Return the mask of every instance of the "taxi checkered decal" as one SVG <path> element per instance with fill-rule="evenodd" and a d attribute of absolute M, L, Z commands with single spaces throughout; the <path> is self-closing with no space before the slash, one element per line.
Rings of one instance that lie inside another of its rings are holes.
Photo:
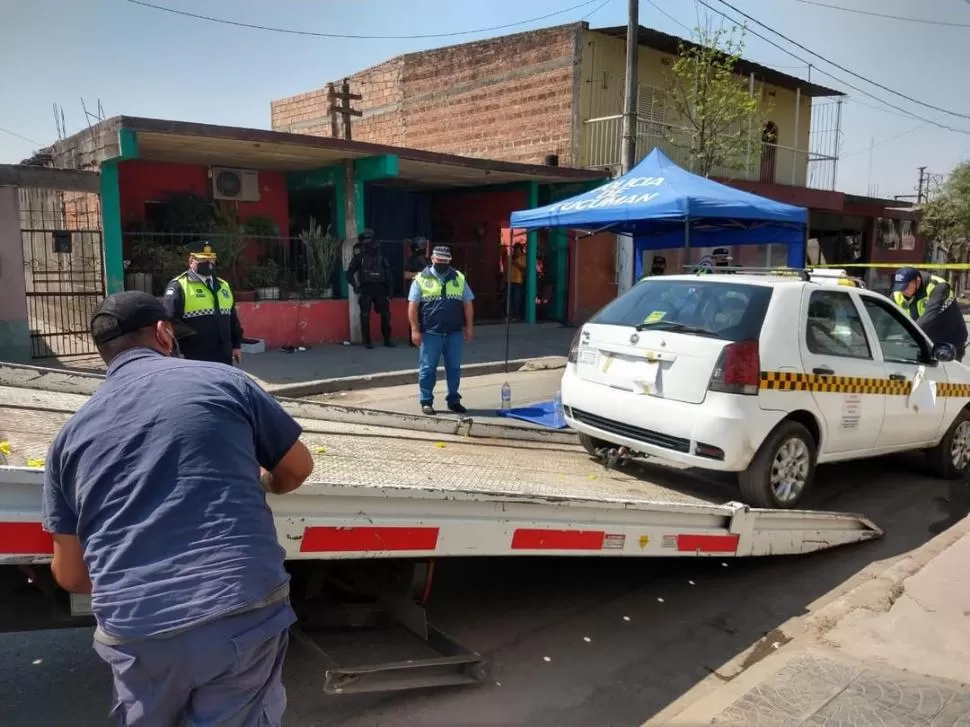
<path fill-rule="evenodd" d="M 937 386 L 937 396 L 958 397 L 970 398 L 970 385 L 965 384 L 939 383 Z"/>
<path fill-rule="evenodd" d="M 911 392 L 912 383 L 908 381 L 898 381 L 881 378 L 855 377 L 788 372 L 762 371 L 760 378 L 760 389 L 779 391 L 802 391 L 834 393 L 908 396 Z M 943 397 L 970 398 L 970 384 L 941 383 L 937 384 L 936 396 Z"/>
<path fill-rule="evenodd" d="M 804 373 L 763 371 L 761 375 L 760 388 L 766 390 L 791 391 L 806 391 L 832 393 L 880 394 L 887 395 L 909 395 L 911 391 L 911 382 L 876 378 L 810 374 Z M 937 396 L 948 394 L 941 394 L 938 387 Z"/>

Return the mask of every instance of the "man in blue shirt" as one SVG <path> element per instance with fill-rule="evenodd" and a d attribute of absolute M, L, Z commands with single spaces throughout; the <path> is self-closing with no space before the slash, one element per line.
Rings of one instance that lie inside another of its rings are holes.
<path fill-rule="evenodd" d="M 280 725 L 286 704 L 281 671 L 287 645 L 287 631 L 295 618 L 288 599 L 289 580 L 265 493 L 284 494 L 297 489 L 312 472 L 313 459 L 299 439 L 301 428 L 275 401 L 240 371 L 220 364 L 177 358 L 179 327 L 156 298 L 133 290 L 109 296 L 91 317 L 91 333 L 108 367 L 105 382 L 58 433 L 47 456 L 42 518 L 54 541 L 53 575 L 68 592 L 91 593 L 96 622 L 94 650 L 111 666 L 114 676 L 114 714 L 122 725 Z"/>
<path fill-rule="evenodd" d="M 473 293 L 463 274 L 451 267 L 451 250 L 445 246 L 437 246 L 432 249 L 431 265 L 414 278 L 408 296 L 408 314 L 413 344 L 420 346 L 418 371 L 420 404 L 425 415 L 435 415 L 433 396 L 437 367 L 443 356 L 447 385 L 447 404 L 450 411 L 461 414 L 467 411 L 461 403 L 459 391 L 463 342 L 471 343 L 473 336 Z"/>

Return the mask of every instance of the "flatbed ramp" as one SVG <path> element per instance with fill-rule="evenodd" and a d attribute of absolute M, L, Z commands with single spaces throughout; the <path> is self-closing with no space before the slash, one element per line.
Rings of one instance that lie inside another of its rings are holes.
<path fill-rule="evenodd" d="M 374 692 L 477 683 L 489 678 L 487 661 L 428 622 L 423 606 L 430 592 L 435 558 L 473 556 L 728 557 L 799 554 L 878 538 L 883 532 L 863 516 L 831 512 L 764 510 L 725 500 L 725 488 L 674 469 L 644 467 L 635 462 L 619 469 L 605 469 L 568 438 L 529 434 L 521 440 L 515 428 L 454 424 L 391 413 L 286 401 L 282 402 L 304 427 L 303 439 L 317 462 L 313 479 L 291 495 L 267 496 L 294 581 L 293 600 L 301 619 L 292 636 L 321 659 L 326 693 Z M 6 385 L 0 369 L 0 566 L 17 567 L 53 587 L 46 565 L 52 556 L 52 540 L 40 526 L 44 457 L 57 431 L 88 398 L 86 393 Z M 347 627 L 380 627 L 364 637 L 348 634 Z M 75 618 L 89 612 L 72 599 L 69 610 Z"/>
<path fill-rule="evenodd" d="M 878 527 L 860 515 L 811 511 L 762 510 L 723 500 L 723 489 L 676 471 L 660 474 L 634 464 L 622 469 L 605 470 L 576 445 L 475 438 L 302 418 L 304 440 L 317 462 L 312 481 L 291 495 L 270 498 L 281 543 L 291 559 L 537 555 L 670 556 L 703 555 L 734 556 L 798 554 L 871 539 L 883 534 Z M 51 440 L 73 411 L 88 399 L 83 395 L 0 386 L 0 442 L 7 442 L 6 464 L 0 478 L 0 562 L 44 561 L 50 546 L 39 532 L 41 474 L 38 470 Z M 15 523 L 17 531 L 35 533 L 25 542 L 1 534 Z"/>

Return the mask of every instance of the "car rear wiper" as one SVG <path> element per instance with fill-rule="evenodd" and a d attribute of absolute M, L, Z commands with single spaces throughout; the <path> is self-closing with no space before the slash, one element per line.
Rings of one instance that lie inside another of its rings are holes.
<path fill-rule="evenodd" d="M 639 332 L 653 328 L 658 328 L 662 327 L 666 330 L 677 332 L 709 336 L 718 338 L 722 337 L 717 332 L 701 327 L 695 326 L 669 321 L 658 320 L 651 322 L 644 322 L 635 326 L 635 330 Z"/>

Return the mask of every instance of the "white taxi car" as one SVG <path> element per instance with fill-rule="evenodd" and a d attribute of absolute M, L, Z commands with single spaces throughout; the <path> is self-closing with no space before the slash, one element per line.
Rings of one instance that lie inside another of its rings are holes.
<path fill-rule="evenodd" d="M 828 276 L 736 274 L 681 275 L 646 278 L 597 313 L 574 337 L 561 387 L 565 418 L 590 453 L 601 455 L 608 449 L 672 460 L 697 468 L 737 472 L 743 500 L 756 507 L 794 508 L 811 485 L 816 464 L 860 458 L 907 450 L 925 450 L 936 473 L 949 479 L 963 476 L 970 462 L 970 369 L 953 360 L 955 349 L 946 343 L 936 346 L 886 297 Z"/>

